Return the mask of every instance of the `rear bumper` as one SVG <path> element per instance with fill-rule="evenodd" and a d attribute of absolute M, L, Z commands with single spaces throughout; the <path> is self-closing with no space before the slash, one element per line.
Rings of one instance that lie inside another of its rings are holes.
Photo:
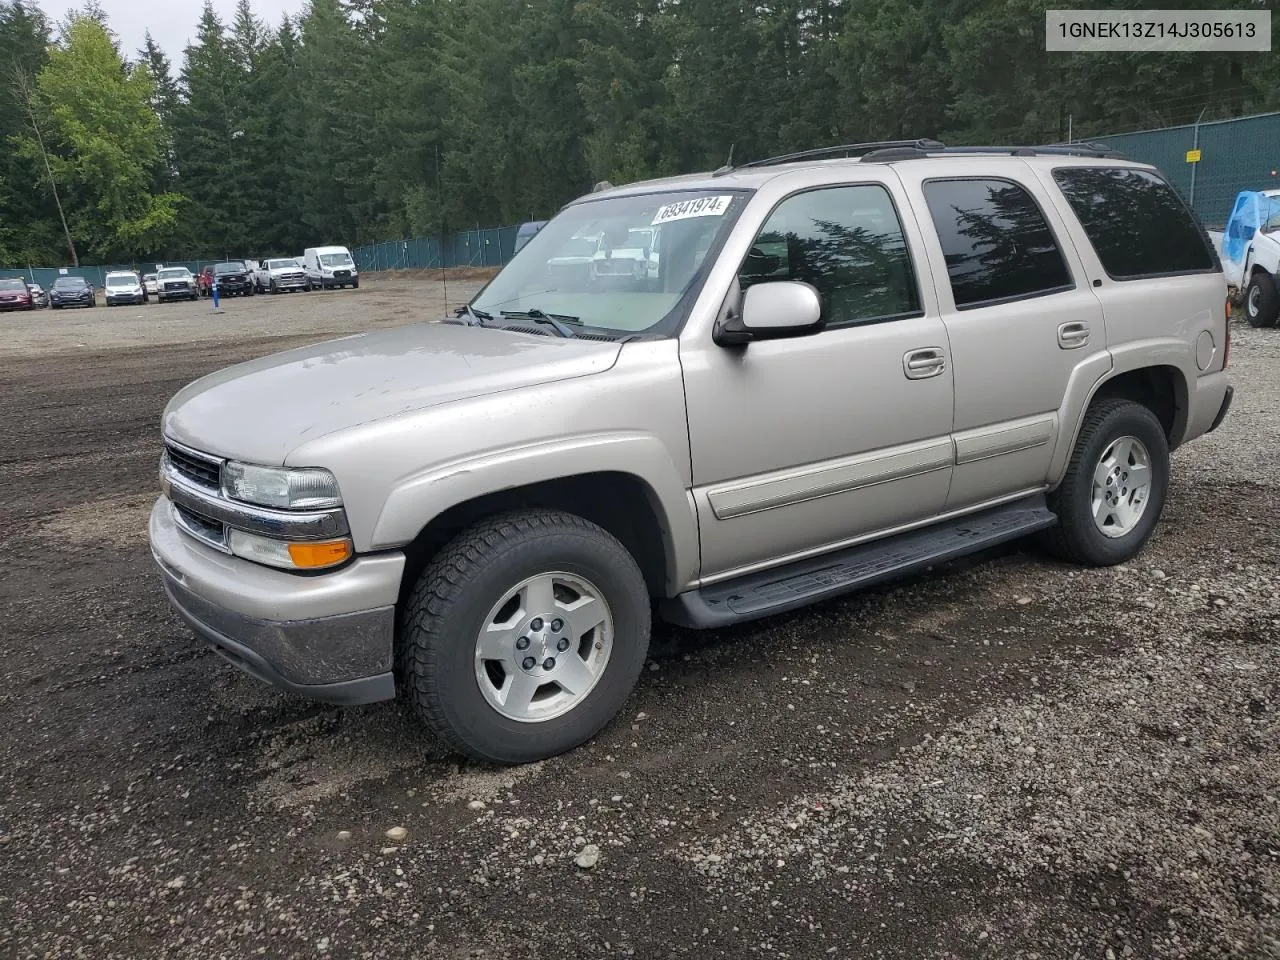
<path fill-rule="evenodd" d="M 1198 377 L 1194 384 L 1194 393 L 1189 399 L 1187 427 L 1183 442 L 1205 434 L 1220 425 L 1227 413 L 1233 394 L 1233 389 L 1225 372 L 1219 372 Z"/>
<path fill-rule="evenodd" d="M 1233 386 L 1228 385 L 1220 408 L 1216 416 L 1208 429 L 1208 433 L 1216 430 L 1228 414 L 1233 399 L 1234 391 Z"/>
<path fill-rule="evenodd" d="M 152 512 L 149 529 L 153 554 L 170 604 L 201 638 L 233 664 L 253 676 L 290 692 L 333 703 L 354 704 L 390 699 L 396 695 L 391 663 L 396 601 L 405 558 L 399 553 L 362 557 L 336 572 L 297 576 L 220 553 L 193 540 L 176 528 L 169 499 L 160 497 Z"/>

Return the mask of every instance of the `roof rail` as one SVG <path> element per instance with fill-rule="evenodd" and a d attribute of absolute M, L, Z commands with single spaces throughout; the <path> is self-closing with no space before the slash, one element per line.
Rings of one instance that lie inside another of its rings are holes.
<path fill-rule="evenodd" d="M 801 151 L 763 159 L 742 164 L 735 169 L 751 168 L 778 165 L 793 162 L 826 158 L 860 156 L 872 151 L 890 148 L 914 148 L 921 151 L 935 151 L 944 149 L 944 144 L 938 141 L 929 139 L 914 139 L 837 145 Z"/>

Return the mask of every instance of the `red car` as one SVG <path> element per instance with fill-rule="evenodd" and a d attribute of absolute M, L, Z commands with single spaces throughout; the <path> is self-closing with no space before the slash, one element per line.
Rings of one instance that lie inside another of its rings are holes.
<path fill-rule="evenodd" d="M 0 278 L 0 310 L 30 310 L 35 308 L 34 298 L 24 279 L 20 278 Z"/>

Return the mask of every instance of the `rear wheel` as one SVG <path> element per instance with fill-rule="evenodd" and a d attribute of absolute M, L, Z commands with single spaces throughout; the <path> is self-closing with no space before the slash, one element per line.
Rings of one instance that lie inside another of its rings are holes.
<path fill-rule="evenodd" d="M 1253 328 L 1264 328 L 1275 326 L 1280 315 L 1280 295 L 1278 295 L 1274 278 L 1266 272 L 1260 270 L 1255 272 L 1244 294 L 1244 310 L 1247 321 Z"/>
<path fill-rule="evenodd" d="M 551 510 L 529 510 L 484 520 L 461 534 L 437 555 L 420 577 L 402 610 L 402 671 L 412 705 L 444 741 L 457 750 L 496 763 L 519 763 L 544 759 L 574 748 L 599 732 L 625 703 L 640 673 L 647 652 L 650 623 L 650 602 L 641 572 L 628 551 L 605 530 L 575 515 Z"/>
<path fill-rule="evenodd" d="M 1057 556 L 1087 565 L 1103 566 L 1121 563 L 1135 556 L 1149 540 L 1163 508 L 1169 477 L 1169 450 L 1163 427 L 1150 409 L 1132 401 L 1115 399 L 1096 402 L 1087 412 L 1064 481 L 1050 497 L 1050 506 L 1058 515 L 1060 524 L 1045 533 L 1046 544 Z"/>

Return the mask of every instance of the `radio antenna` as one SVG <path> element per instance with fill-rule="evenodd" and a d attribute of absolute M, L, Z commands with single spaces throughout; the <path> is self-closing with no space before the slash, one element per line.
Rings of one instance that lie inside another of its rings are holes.
<path fill-rule="evenodd" d="M 447 287 L 447 271 L 445 265 L 444 249 L 445 231 L 443 196 L 439 147 L 437 143 L 435 150 L 437 193 L 437 198 L 439 217 L 439 252 L 442 288 L 445 316 L 449 315 L 449 307 Z"/>

